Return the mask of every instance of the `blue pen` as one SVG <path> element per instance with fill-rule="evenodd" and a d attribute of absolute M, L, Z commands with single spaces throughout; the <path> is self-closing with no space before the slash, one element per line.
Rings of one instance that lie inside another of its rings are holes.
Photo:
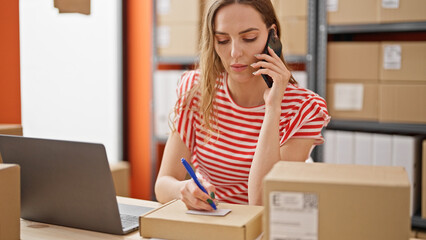
<path fill-rule="evenodd" d="M 202 186 L 197 177 L 191 166 L 189 164 L 183 157 L 181 160 L 181 161 L 184 166 L 191 177 L 200 189 L 208 195 L 208 193 L 206 189 Z M 217 208 L 213 201 L 208 201 L 208 202 L 215 211 Z"/>

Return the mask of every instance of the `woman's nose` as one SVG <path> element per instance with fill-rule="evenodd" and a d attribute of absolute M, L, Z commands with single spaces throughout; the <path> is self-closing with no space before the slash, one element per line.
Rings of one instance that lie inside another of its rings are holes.
<path fill-rule="evenodd" d="M 233 42 L 231 52 L 231 57 L 236 58 L 240 57 L 242 54 L 242 49 L 238 43 L 237 42 Z"/>

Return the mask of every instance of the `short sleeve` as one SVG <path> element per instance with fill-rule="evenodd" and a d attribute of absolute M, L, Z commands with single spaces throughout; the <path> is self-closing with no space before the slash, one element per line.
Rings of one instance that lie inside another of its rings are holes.
<path fill-rule="evenodd" d="M 187 93 L 193 88 L 195 84 L 198 80 L 199 75 L 197 71 L 186 71 L 182 76 L 178 84 L 177 90 L 178 106 L 178 110 L 174 120 L 175 129 L 179 134 L 181 138 L 185 144 L 190 150 L 192 152 L 194 147 L 194 143 L 195 129 L 194 125 L 195 121 L 195 114 L 191 106 L 194 104 L 195 98 L 191 99 L 191 101 L 187 103 Z"/>
<path fill-rule="evenodd" d="M 323 143 L 324 139 L 321 133 L 322 129 L 330 122 L 330 118 L 325 100 L 316 94 L 310 96 L 297 107 L 299 107 L 294 116 L 288 123 L 285 128 L 280 143 L 282 145 L 289 139 L 293 137 L 298 138 L 311 138 L 315 139 L 314 145 L 318 145 Z"/>

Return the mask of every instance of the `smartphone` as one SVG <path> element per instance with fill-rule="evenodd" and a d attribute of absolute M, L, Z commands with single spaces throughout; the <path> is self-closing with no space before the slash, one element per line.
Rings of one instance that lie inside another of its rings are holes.
<path fill-rule="evenodd" d="M 268 37 L 266 45 L 263 51 L 264 54 L 266 54 L 270 55 L 268 51 L 268 46 L 272 48 L 275 53 L 280 57 L 281 55 L 282 49 L 282 45 L 276 33 L 275 34 L 275 29 L 270 29 L 268 35 Z M 273 81 L 271 77 L 265 74 L 262 74 L 262 76 L 266 83 L 269 88 L 271 88 L 273 83 Z"/>

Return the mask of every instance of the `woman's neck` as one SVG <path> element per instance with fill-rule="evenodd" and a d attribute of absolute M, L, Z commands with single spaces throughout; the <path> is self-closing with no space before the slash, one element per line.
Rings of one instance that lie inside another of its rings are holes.
<path fill-rule="evenodd" d="M 264 82 L 262 78 L 256 78 L 249 82 L 243 83 L 230 80 L 228 76 L 227 85 L 229 93 L 234 102 L 238 105 L 244 107 L 255 107 L 264 104 L 263 94 L 267 86 Z"/>

